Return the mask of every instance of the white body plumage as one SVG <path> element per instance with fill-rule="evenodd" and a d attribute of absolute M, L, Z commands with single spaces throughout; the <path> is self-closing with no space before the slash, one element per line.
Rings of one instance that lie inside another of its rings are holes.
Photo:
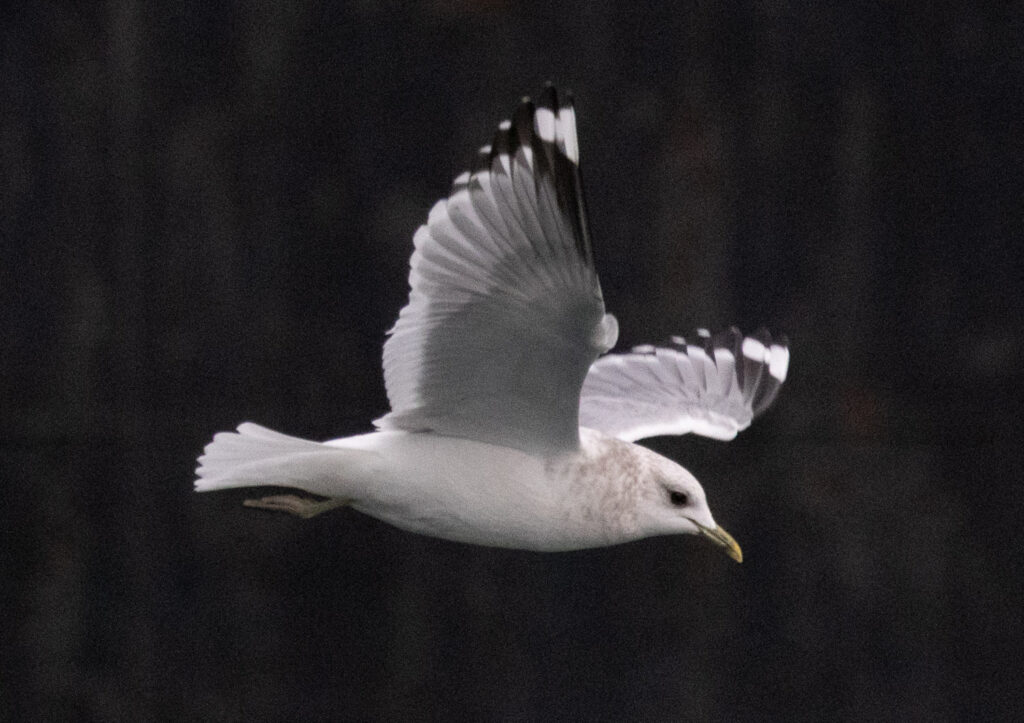
<path fill-rule="evenodd" d="M 646 436 L 691 433 L 729 440 L 772 402 L 787 373 L 789 355 L 784 339 L 774 342 L 766 331 L 747 338 L 734 329 L 713 335 L 701 329 L 692 337 L 673 337 L 670 347 L 637 347 L 630 353 L 605 355 L 617 342 L 618 324 L 604 306 L 585 214 L 573 102 L 548 86 L 536 106 L 526 98 L 478 154 L 474 170 L 457 176 L 448 197 L 436 203 L 414 236 L 410 270 L 410 296 L 384 346 L 384 378 L 392 411 L 375 421 L 378 432 L 318 444 L 282 435 L 249 423 L 216 436 L 199 461 L 197 491 L 267 485 L 292 487 L 329 498 L 323 502 L 282 494 L 246 501 L 249 506 L 311 516 L 344 503 L 407 530 L 464 542 L 539 550 L 566 550 L 620 543 L 654 534 L 701 533 L 741 560 L 740 548 L 713 520 L 700 484 L 681 466 L 631 442 Z"/>
<path fill-rule="evenodd" d="M 706 509 L 697 481 L 681 466 L 643 447 L 603 435 L 595 430 L 581 429 L 579 449 L 544 458 L 507 447 L 434 434 L 385 431 L 337 439 L 320 444 L 280 434 L 248 422 L 236 432 L 219 433 L 200 459 L 198 491 L 277 484 L 291 486 L 336 500 L 404 530 L 473 544 L 545 551 L 560 551 L 610 545 L 668 532 L 698 531 L 683 520 L 676 529 L 666 530 L 660 512 L 666 487 L 688 496 L 700 524 L 713 529 L 716 525 Z"/>

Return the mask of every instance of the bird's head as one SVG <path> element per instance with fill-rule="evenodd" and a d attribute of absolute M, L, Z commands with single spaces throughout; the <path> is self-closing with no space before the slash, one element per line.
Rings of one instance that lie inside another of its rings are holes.
<path fill-rule="evenodd" d="M 735 561 L 742 562 L 742 549 L 729 534 L 715 522 L 707 504 L 705 492 L 695 477 L 686 469 L 666 458 L 652 452 L 638 508 L 640 523 L 650 535 L 679 534 L 698 534 L 719 546 Z"/>

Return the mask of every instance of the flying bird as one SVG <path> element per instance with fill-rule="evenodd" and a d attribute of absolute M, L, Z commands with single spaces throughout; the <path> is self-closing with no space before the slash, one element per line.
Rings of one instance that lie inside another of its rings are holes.
<path fill-rule="evenodd" d="M 345 505 L 406 530 L 466 543 L 541 551 L 561 551 L 612 545 L 650 536 L 683 533 L 703 536 L 741 562 L 741 547 L 713 518 L 702 486 L 686 468 L 634 442 L 645 437 L 692 433 L 729 441 L 770 405 L 786 377 L 790 354 L 785 337 L 775 340 L 764 330 L 746 337 L 734 328 L 714 334 L 702 329 L 659 346 L 637 347 L 626 353 L 606 354 L 618 340 L 618 321 L 604 307 L 584 205 L 574 104 L 548 85 L 535 103 L 525 98 L 477 155 L 473 170 L 455 178 L 448 198 L 438 201 L 414 235 L 409 277 L 410 295 L 383 347 L 383 372 L 391 412 L 376 420 L 374 432 L 319 443 L 296 438 L 247 422 L 232 432 L 217 433 L 198 460 L 196 491 L 269 485 L 294 488 L 310 494 L 278 494 L 244 501 L 248 507 L 284 511 L 306 518 Z"/>

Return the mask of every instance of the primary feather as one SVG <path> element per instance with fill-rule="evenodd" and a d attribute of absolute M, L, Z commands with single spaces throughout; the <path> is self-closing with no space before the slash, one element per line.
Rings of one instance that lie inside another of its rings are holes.
<path fill-rule="evenodd" d="M 384 347 L 384 376 L 392 411 L 375 422 L 382 430 L 428 431 L 510 446 L 528 451 L 568 450 L 577 447 L 579 391 L 591 362 L 614 344 L 616 324 L 606 317 L 586 224 L 578 162 L 578 147 L 571 99 L 559 100 L 553 88 L 547 88 L 537 105 L 524 99 L 510 121 L 501 124 L 490 146 L 482 148 L 475 171 L 456 178 L 450 196 L 434 205 L 426 224 L 416 231 L 410 267 L 410 297 Z"/>
<path fill-rule="evenodd" d="M 606 355 L 593 364 L 585 380 L 581 397 L 580 424 L 628 441 L 654 436 L 692 433 L 729 441 L 772 403 L 786 376 L 789 360 L 788 342 L 784 336 L 774 342 L 765 329 L 745 338 L 736 328 L 711 336 L 705 329 L 688 338 L 674 337 L 668 347 L 639 346 L 628 353 Z"/>

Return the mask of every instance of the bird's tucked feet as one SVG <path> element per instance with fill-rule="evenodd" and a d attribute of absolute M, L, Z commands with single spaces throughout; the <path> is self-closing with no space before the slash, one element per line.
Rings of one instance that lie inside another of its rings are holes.
<path fill-rule="evenodd" d="M 304 519 L 308 519 L 322 513 L 346 505 L 348 500 L 333 498 L 321 500 L 290 494 L 269 496 L 257 499 L 246 499 L 243 506 L 291 513 Z"/>

